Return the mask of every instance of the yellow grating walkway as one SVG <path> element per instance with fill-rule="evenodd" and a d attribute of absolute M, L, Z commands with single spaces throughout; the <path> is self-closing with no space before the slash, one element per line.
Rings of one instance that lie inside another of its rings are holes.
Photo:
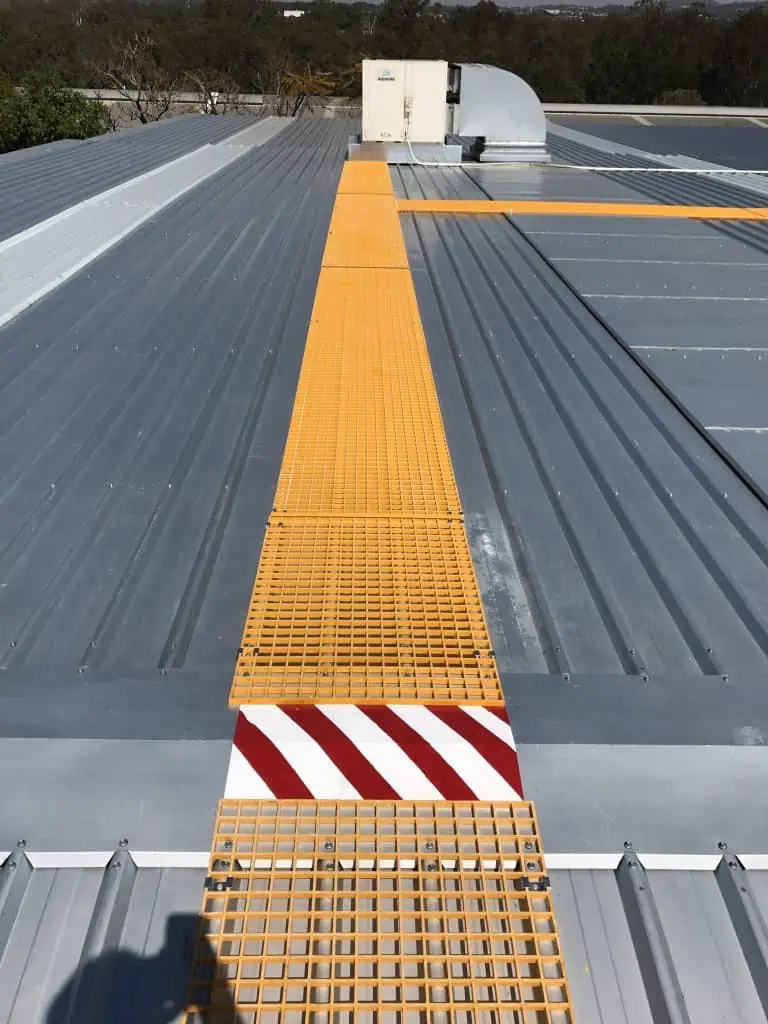
<path fill-rule="evenodd" d="M 310 333 L 275 500 L 275 511 L 315 514 L 459 516 L 460 507 L 410 274 L 408 270 L 379 274 L 364 270 L 330 269 L 323 272 L 318 287 Z"/>
<path fill-rule="evenodd" d="M 291 701 L 504 703 L 469 550 L 427 349 L 387 165 L 360 161 L 345 165 L 334 209 L 279 480 L 231 689 L 230 705 Z"/>
<path fill-rule="evenodd" d="M 239 1021 L 244 1024 L 492 1024 L 572 1024 L 573 1016 L 534 810 L 530 803 L 252 802 L 220 802 L 195 954 L 187 1024 Z"/>
<path fill-rule="evenodd" d="M 463 703 L 493 703 L 499 699 L 498 680 L 463 527 L 441 520 L 272 518 L 267 531 L 232 691 L 234 703 L 278 702 L 296 700 L 362 702 L 374 695 L 385 702 L 457 700 Z"/>

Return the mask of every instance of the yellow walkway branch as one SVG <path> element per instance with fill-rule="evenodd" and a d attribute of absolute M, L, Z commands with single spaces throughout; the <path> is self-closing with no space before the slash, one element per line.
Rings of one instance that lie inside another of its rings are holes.
<path fill-rule="evenodd" d="M 308 1021 L 359 1024 L 363 1021 L 531 1020 L 547 1024 L 574 1024 L 573 1011 L 534 809 L 531 803 L 364 802 L 351 801 L 222 801 L 219 806 L 197 940 L 187 1024 L 231 1024 L 233 1008 L 248 1014 L 247 1021 Z"/>
<path fill-rule="evenodd" d="M 279 702 L 447 702 L 504 704 L 469 548 L 440 410 L 387 165 L 360 161 L 346 164 L 339 186 L 317 290 L 283 461 L 231 688 L 230 705 Z"/>
<path fill-rule="evenodd" d="M 768 221 L 768 208 L 753 208 L 597 202 L 580 202 L 521 200 L 460 200 L 406 199 L 395 202 L 399 213 L 413 213 L 495 215 L 503 214 L 516 215 L 604 216 L 617 217 L 662 218 L 746 221 Z"/>

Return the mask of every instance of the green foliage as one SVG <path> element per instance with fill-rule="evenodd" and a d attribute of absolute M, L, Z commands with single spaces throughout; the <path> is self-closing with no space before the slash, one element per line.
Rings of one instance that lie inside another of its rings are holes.
<path fill-rule="evenodd" d="M 26 77 L 19 88 L 13 88 L 8 77 L 0 82 L 0 153 L 63 139 L 82 139 L 105 133 L 110 127 L 109 114 L 103 106 L 65 88 L 57 78 L 38 70 Z"/>
<path fill-rule="evenodd" d="M 700 96 L 705 103 L 768 105 L 768 6 L 732 16 L 715 15 L 716 7 L 694 2 L 687 8 L 669 10 L 661 0 L 642 0 L 620 13 L 553 16 L 501 7 L 491 0 L 455 7 L 423 0 L 386 0 L 382 3 L 336 3 L 329 0 L 294 0 L 308 9 L 304 18 L 284 19 L 281 6 L 267 0 L 14 0 L 0 10 L 0 65 L 17 86 L 30 70 L 52 72 L 67 86 L 96 86 L 116 41 L 152 35 L 154 61 L 170 83 L 193 71 L 211 83 L 219 77 L 243 91 L 266 90 L 287 76 L 310 75 L 335 82 L 341 94 L 359 95 L 359 65 L 364 57 L 403 57 L 487 62 L 510 69 L 530 81 L 544 101 L 654 103 L 673 95 Z M 2 116 L 9 124 L 19 115 L 12 102 Z M 70 120 L 88 119 L 73 109 Z"/>

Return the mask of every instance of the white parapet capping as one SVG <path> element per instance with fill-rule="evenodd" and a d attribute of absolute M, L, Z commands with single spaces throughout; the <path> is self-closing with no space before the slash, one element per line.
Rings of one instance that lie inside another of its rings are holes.
<path fill-rule="evenodd" d="M 178 198 L 242 156 L 247 151 L 265 143 L 283 129 L 288 119 L 266 118 L 215 144 L 206 144 L 194 151 L 79 203 L 7 239 L 0 243 L 0 328 L 86 266 Z"/>

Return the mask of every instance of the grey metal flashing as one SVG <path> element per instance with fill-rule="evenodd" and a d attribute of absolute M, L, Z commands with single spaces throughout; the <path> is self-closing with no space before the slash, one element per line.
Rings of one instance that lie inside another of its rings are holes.
<path fill-rule="evenodd" d="M 1 535 L 0 695 L 6 694 L 9 716 L 0 716 L 0 731 L 38 735 L 199 737 L 205 714 L 215 701 L 213 736 L 226 730 L 225 698 L 278 471 L 328 224 L 346 142 L 345 124 L 307 118 L 181 198 L 4 329 L 0 419 Z M 70 695 L 84 718 L 60 711 Z M 132 722 L 127 731 L 117 724 L 124 713 Z"/>
<path fill-rule="evenodd" d="M 247 153 L 253 147 L 263 145 L 285 127 L 282 120 L 267 118 L 218 145 L 203 147 L 113 188 L 83 201 L 0 243 L 0 327 L 57 287 L 178 198 Z"/>
<path fill-rule="evenodd" d="M 129 132 L 117 133 L 78 142 L 68 142 L 24 151 L 10 159 L 0 159 L 0 241 L 77 203 L 204 146 L 222 141 L 254 122 L 252 117 L 226 116 L 184 115 Z"/>

